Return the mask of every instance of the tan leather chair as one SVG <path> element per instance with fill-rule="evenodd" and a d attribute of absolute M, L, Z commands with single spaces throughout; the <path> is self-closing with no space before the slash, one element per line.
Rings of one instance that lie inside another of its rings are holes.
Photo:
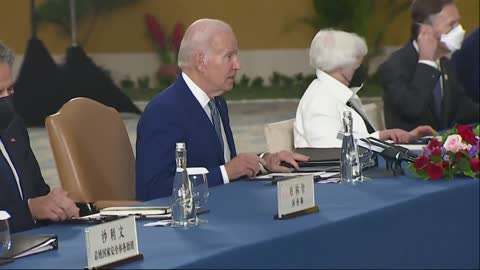
<path fill-rule="evenodd" d="M 94 202 L 98 209 L 111 206 L 124 206 L 133 205 L 140 202 L 135 201 L 135 159 L 125 126 L 118 112 L 112 108 L 87 98 L 74 98 L 68 102 L 55 114 L 46 117 L 46 125 L 62 188 L 66 190 L 71 198 L 77 202 Z"/>
<path fill-rule="evenodd" d="M 288 120 L 266 124 L 264 127 L 264 132 L 266 140 L 267 148 L 269 152 L 275 152 L 283 150 L 294 150 L 294 144 L 293 131 L 295 119 L 290 119 Z"/>

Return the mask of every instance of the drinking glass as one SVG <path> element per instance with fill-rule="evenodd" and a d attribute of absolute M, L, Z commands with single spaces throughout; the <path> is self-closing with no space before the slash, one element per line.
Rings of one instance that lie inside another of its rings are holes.
<path fill-rule="evenodd" d="M 373 154 L 370 141 L 366 140 L 359 140 L 355 139 L 358 150 L 359 159 L 361 172 L 361 177 L 360 182 L 364 182 L 372 179 L 364 175 L 363 170 L 368 168 L 374 165 L 375 161 L 373 158 Z"/>
<path fill-rule="evenodd" d="M 208 182 L 207 178 L 208 170 L 204 168 L 187 168 L 188 175 L 190 180 L 192 184 L 192 191 L 194 199 L 195 207 L 198 213 L 202 206 L 204 206 L 207 201 L 209 195 L 208 186 Z M 199 219 L 197 216 L 197 223 L 206 223 L 209 222 L 205 219 Z"/>
<path fill-rule="evenodd" d="M 11 240 L 9 226 L 8 220 L 10 216 L 7 212 L 3 211 L 0 211 L 0 258 L 5 257 L 9 253 L 11 246 Z"/>

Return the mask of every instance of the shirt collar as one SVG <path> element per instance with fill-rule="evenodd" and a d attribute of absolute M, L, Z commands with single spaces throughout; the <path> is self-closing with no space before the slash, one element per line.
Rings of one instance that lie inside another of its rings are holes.
<path fill-rule="evenodd" d="M 190 79 L 186 73 L 182 72 L 182 76 L 184 80 L 188 87 L 191 91 L 194 96 L 200 104 L 202 108 L 205 108 L 210 100 L 210 99 L 206 93 L 194 82 Z"/>
<path fill-rule="evenodd" d="M 327 84 L 327 87 L 323 88 L 326 91 L 330 93 L 328 94 L 339 100 L 343 103 L 345 103 L 351 99 L 354 95 L 354 94 L 351 89 L 346 86 L 328 74 L 321 70 L 317 69 L 316 72 L 317 77 L 320 82 Z"/>
<path fill-rule="evenodd" d="M 413 46 L 418 54 L 419 51 L 418 42 L 417 44 L 416 40 L 413 40 L 412 42 Z"/>

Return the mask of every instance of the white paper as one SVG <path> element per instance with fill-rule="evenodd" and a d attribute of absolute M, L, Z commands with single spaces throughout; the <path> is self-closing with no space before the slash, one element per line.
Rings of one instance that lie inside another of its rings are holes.
<path fill-rule="evenodd" d="M 267 179 L 265 180 L 271 179 L 274 177 L 288 177 L 301 176 L 310 175 L 317 176 L 321 175 L 322 176 L 326 175 L 335 174 L 335 172 L 332 173 L 324 171 L 320 171 L 318 172 L 305 172 L 285 173 L 272 173 L 255 177 L 255 179 Z"/>
<path fill-rule="evenodd" d="M 172 220 L 159 220 L 161 221 L 152 222 L 144 224 L 144 227 L 148 227 L 163 226 L 170 226 L 172 222 L 170 221 Z"/>
<path fill-rule="evenodd" d="M 190 167 L 192 168 L 187 168 L 187 174 L 190 175 L 207 174 L 208 174 L 209 171 L 206 168 L 202 167 Z"/>

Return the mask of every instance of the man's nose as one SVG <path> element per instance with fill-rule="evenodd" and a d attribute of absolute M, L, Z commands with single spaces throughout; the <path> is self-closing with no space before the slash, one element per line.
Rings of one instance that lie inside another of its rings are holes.
<path fill-rule="evenodd" d="M 237 58 L 236 58 L 233 64 L 233 69 L 235 70 L 239 70 L 241 68 L 239 59 Z"/>

